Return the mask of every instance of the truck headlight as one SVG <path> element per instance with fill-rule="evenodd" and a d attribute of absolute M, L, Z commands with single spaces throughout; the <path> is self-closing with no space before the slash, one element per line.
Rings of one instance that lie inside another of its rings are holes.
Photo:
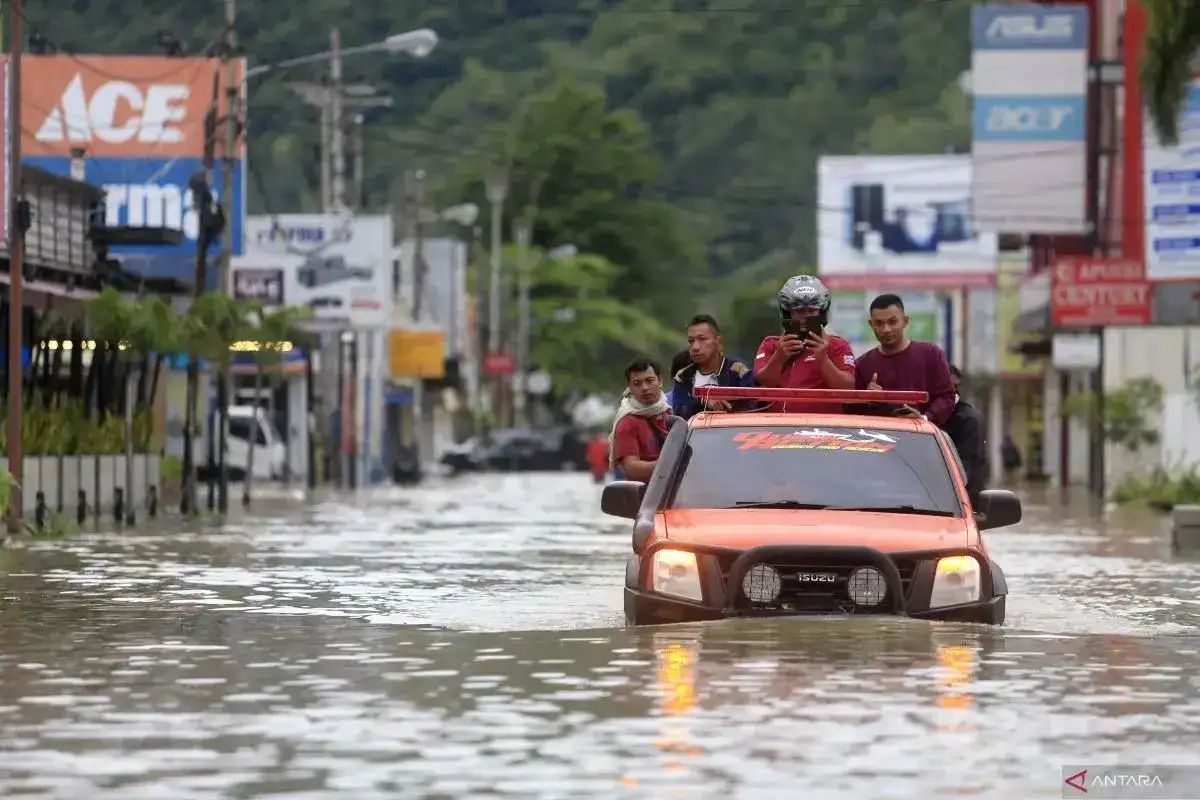
<path fill-rule="evenodd" d="M 980 567 L 978 561 L 970 556 L 952 556 L 939 559 L 930 599 L 930 608 L 949 606 L 978 601 L 980 596 Z"/>
<path fill-rule="evenodd" d="M 702 601 L 702 592 L 696 557 L 694 553 L 673 549 L 663 549 L 655 552 L 652 560 L 651 581 L 651 588 L 654 592 L 696 601 Z"/>

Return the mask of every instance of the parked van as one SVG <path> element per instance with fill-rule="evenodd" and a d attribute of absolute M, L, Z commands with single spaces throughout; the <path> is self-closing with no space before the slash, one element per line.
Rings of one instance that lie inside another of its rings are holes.
<path fill-rule="evenodd" d="M 229 410 L 230 427 L 226 453 L 227 465 L 230 477 L 235 480 L 244 479 L 251 431 L 255 431 L 254 477 L 260 480 L 281 480 L 285 474 L 286 448 L 283 438 L 278 432 L 264 409 L 250 405 L 233 405 Z M 201 435 L 194 439 L 194 450 L 198 472 L 203 477 L 207 460 L 207 440 Z M 182 458 L 185 438 L 179 433 L 169 432 L 166 443 L 166 453 Z M 216 422 L 215 411 L 208 423 L 213 426 Z M 182 428 L 182 421 L 176 424 Z"/>
<path fill-rule="evenodd" d="M 244 476 L 247 460 L 251 434 L 255 435 L 254 478 L 277 480 L 283 478 L 286 460 L 286 448 L 282 437 L 275 428 L 265 410 L 260 407 L 239 405 L 229 407 L 229 436 L 227 440 L 226 463 L 231 473 L 236 476 Z"/>

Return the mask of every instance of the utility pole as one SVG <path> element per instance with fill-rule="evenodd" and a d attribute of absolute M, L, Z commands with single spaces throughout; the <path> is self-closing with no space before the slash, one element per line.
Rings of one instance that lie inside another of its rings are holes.
<path fill-rule="evenodd" d="M 487 355 L 499 353 L 501 349 L 501 278 L 502 218 L 503 206 L 507 192 L 507 174 L 498 172 L 488 177 L 486 188 L 487 198 L 491 207 L 491 231 L 490 238 L 491 256 L 489 292 L 488 339 Z M 502 412 L 503 385 L 502 376 L 497 375 L 493 377 L 492 394 L 492 412 L 493 421 L 499 423 Z"/>
<path fill-rule="evenodd" d="M 412 310 L 413 322 L 419 324 L 422 310 L 427 265 L 423 253 L 423 229 L 421 216 L 424 212 L 424 171 L 419 169 L 409 175 L 411 181 L 410 226 L 413 248 L 413 287 Z"/>
<path fill-rule="evenodd" d="M 483 413 L 483 362 L 486 351 L 486 343 L 484 333 L 483 299 L 486 291 L 485 273 L 478 253 L 477 244 L 482 241 L 482 231 L 480 226 L 474 224 L 470 229 L 470 237 L 468 241 L 468 262 L 475 265 L 475 279 L 476 301 L 474 305 L 474 314 L 473 349 L 475 353 L 474 363 L 473 408 L 476 425 L 476 433 L 482 433 L 477 429 Z"/>
<path fill-rule="evenodd" d="M 353 174 L 354 191 L 353 196 L 353 208 L 361 213 L 365 212 L 364 175 L 364 138 L 363 134 L 364 118 L 363 114 L 356 114 L 353 120 L 354 141 L 353 146 L 354 157 Z"/>
<path fill-rule="evenodd" d="M 519 382 L 519 391 L 514 394 L 514 402 L 518 426 L 527 426 L 529 422 L 528 411 L 529 334 L 530 322 L 530 269 L 528 261 L 528 255 L 531 236 L 531 226 L 528 219 L 522 219 L 516 224 L 515 229 L 518 251 L 518 324 L 516 350 L 516 367 L 514 376 Z"/>
<path fill-rule="evenodd" d="M 233 246 L 233 231 L 234 165 L 237 153 L 240 110 L 240 89 L 235 58 L 236 46 L 236 0 L 225 0 L 225 30 L 221 57 L 225 70 L 225 149 L 223 165 L 222 202 L 226 211 L 224 215 L 227 222 L 222 238 L 220 257 L 220 292 L 231 297 L 231 261 Z M 220 478 L 218 500 L 218 511 L 223 514 L 228 511 L 228 473 L 226 461 L 227 451 L 229 395 L 230 391 L 230 372 L 228 366 L 223 366 L 218 377 L 218 404 L 220 408 L 219 463 Z"/>
<path fill-rule="evenodd" d="M 331 154 L 333 89 L 328 84 L 325 88 L 323 102 L 320 103 L 321 153 L 320 179 L 321 183 L 321 209 L 323 213 L 329 213 L 332 209 L 332 193 Z"/>
<path fill-rule="evenodd" d="M 344 133 L 342 83 L 342 61 L 340 43 L 340 34 L 338 28 L 333 28 L 330 35 L 331 45 L 330 73 L 332 94 L 331 103 L 331 147 L 333 158 L 332 208 L 334 214 L 339 214 L 346 210 L 345 174 L 346 169 Z"/>
<path fill-rule="evenodd" d="M 487 184 L 487 198 L 491 207 L 491 255 L 489 297 L 489 322 L 488 353 L 496 353 L 500 351 L 501 343 L 501 300 L 500 293 L 501 277 L 502 211 L 507 191 L 507 180 L 503 174 L 498 173 L 489 177 Z"/>
<path fill-rule="evenodd" d="M 198 209 L 200 222 L 197 237 L 193 298 L 199 298 L 207 285 L 207 260 L 215 226 L 219 221 L 214 213 L 210 181 L 210 174 L 215 158 L 215 143 L 220 100 L 220 74 L 213 72 L 211 103 L 203 121 L 203 166 L 190 180 L 194 206 Z M 197 511 L 195 440 L 198 436 L 197 423 L 197 400 L 199 393 L 199 376 L 197 359 L 189 355 L 186 372 L 187 378 L 181 512 L 194 515 Z"/>
<path fill-rule="evenodd" d="M 24 223 L 20 209 L 21 187 L 20 149 L 21 139 L 21 58 L 23 43 L 21 0 L 11 0 L 9 19 L 10 26 L 9 93 L 9 160 L 8 168 L 11 184 L 8 188 L 9 196 L 8 242 L 10 286 L 9 302 L 8 375 L 8 420 L 7 443 L 9 471 L 16 484 L 11 490 L 7 529 L 10 534 L 19 534 L 22 511 L 22 400 L 23 382 L 22 355 Z"/>

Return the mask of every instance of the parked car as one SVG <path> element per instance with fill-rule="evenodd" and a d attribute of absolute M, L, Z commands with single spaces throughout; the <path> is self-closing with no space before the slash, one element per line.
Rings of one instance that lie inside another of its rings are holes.
<path fill-rule="evenodd" d="M 587 470 L 586 445 L 574 430 L 564 427 L 547 428 L 515 428 L 494 430 L 485 438 L 473 437 L 444 449 L 440 461 L 454 472 L 482 469 L 522 471 L 567 470 Z"/>

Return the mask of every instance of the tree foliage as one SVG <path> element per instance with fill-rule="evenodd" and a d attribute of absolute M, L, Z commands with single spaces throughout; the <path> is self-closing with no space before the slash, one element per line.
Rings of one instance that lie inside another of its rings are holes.
<path fill-rule="evenodd" d="M 1149 18 L 1149 23 L 1143 61 L 1140 70 L 1140 79 L 1145 95 L 1145 101 L 1160 140 L 1169 145 L 1177 144 L 1179 117 L 1184 105 L 1196 55 L 1200 49 L 1200 3 L 1195 0 L 1144 0 Z"/>
<path fill-rule="evenodd" d="M 434 3 L 400 0 L 379 4 L 302 0 L 283 6 L 261 0 L 239 2 L 238 42 L 253 63 L 328 50 L 330 24 L 337 24 L 344 46 L 372 43 L 400 28 L 428 26 L 439 32 L 440 44 L 428 58 L 357 56 L 345 60 L 346 80 L 374 84 L 395 100 L 391 109 L 369 112 L 364 128 L 367 205 L 371 209 L 402 208 L 405 168 L 424 168 L 434 201 L 443 204 L 473 201 L 486 207 L 485 180 L 493 171 L 508 171 L 511 187 L 504 228 L 508 239 L 514 214 L 532 219 L 534 244 L 546 248 L 569 242 L 611 264 L 608 298 L 624 304 L 626 318 L 651 319 L 675 331 L 695 312 L 712 312 L 737 330 L 738 343 L 757 343 L 771 294 L 787 276 L 816 261 L 815 164 L 821 154 L 961 151 L 969 143 L 970 117 L 957 79 L 969 65 L 969 0 L 781 3 L 777 0 L 739 0 L 731 6 L 704 0 L 503 0 L 469 3 Z M 314 211 L 318 206 L 320 130 L 314 109 L 297 101 L 280 74 L 251 82 L 247 126 L 251 212 Z M 171 29 L 196 53 L 219 37 L 222 23 L 218 6 L 151 0 L 126 8 L 48 0 L 27 10 L 42 36 L 76 52 L 155 52 L 157 31 Z M 287 79 L 313 80 L 321 68 L 287 74 Z M 771 289 L 761 306 L 752 293 Z"/>
<path fill-rule="evenodd" d="M 1133 454 L 1145 446 L 1156 444 L 1159 440 L 1160 421 L 1158 417 L 1163 407 L 1164 391 L 1162 385 L 1152 378 L 1138 378 L 1129 381 L 1119 389 L 1107 392 L 1104 396 L 1102 425 L 1106 440 L 1120 446 Z M 1094 393 L 1083 393 L 1066 398 L 1065 409 L 1068 415 L 1080 417 L 1093 422 L 1100 412 L 1100 405 Z"/>

